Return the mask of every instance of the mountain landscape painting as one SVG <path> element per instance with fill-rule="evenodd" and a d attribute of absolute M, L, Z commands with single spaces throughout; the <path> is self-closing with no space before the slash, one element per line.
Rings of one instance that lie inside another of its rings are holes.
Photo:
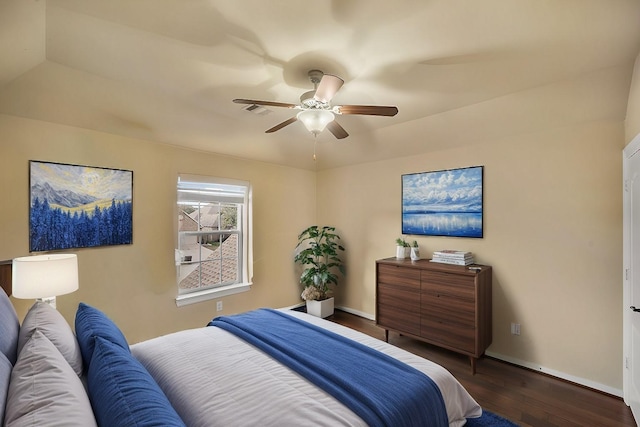
<path fill-rule="evenodd" d="M 402 234 L 460 237 L 483 238 L 483 166 L 402 175 Z"/>
<path fill-rule="evenodd" d="M 113 245 L 132 244 L 132 195 L 133 171 L 34 161 L 30 161 L 30 252 Z"/>

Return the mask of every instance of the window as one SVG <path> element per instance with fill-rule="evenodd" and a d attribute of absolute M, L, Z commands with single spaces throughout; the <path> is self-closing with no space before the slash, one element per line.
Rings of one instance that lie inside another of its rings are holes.
<path fill-rule="evenodd" d="M 252 250 L 251 245 L 251 194 L 249 182 L 226 179 L 182 174 L 178 176 L 177 191 L 177 208 L 178 232 L 176 256 L 178 295 L 176 302 L 178 306 L 220 297 L 249 290 L 251 283 Z"/>

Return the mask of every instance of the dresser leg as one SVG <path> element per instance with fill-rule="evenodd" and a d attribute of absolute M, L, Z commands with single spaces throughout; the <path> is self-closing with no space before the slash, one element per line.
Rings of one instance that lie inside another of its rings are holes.
<path fill-rule="evenodd" d="M 477 359 L 471 356 L 469 356 L 470 361 L 471 365 L 472 376 L 476 374 L 476 365 Z"/>
<path fill-rule="evenodd" d="M 389 334 L 389 330 L 387 329 L 385 329 L 385 342 L 389 343 L 388 342 Z"/>

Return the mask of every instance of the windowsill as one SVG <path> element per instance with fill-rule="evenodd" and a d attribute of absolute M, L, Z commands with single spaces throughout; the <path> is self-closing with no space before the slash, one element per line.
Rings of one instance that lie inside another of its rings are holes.
<path fill-rule="evenodd" d="M 230 285 L 184 294 L 176 297 L 176 305 L 179 307 L 222 297 L 248 291 L 251 289 L 251 283 L 239 283 Z"/>

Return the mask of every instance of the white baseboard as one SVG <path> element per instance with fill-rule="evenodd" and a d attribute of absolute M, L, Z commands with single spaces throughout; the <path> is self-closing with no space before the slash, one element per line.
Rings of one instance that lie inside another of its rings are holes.
<path fill-rule="evenodd" d="M 375 315 L 374 315 L 356 310 L 343 306 L 335 306 L 335 309 L 343 311 L 369 320 L 375 320 Z M 303 306 L 307 303 L 304 302 L 285 307 L 281 308 L 285 310 L 295 309 Z"/>
<path fill-rule="evenodd" d="M 343 306 L 336 306 L 335 308 L 357 316 L 362 317 L 369 320 L 375 320 L 375 315 L 374 315 L 356 310 Z"/>
<path fill-rule="evenodd" d="M 285 307 L 283 307 L 280 309 L 286 310 L 290 310 L 298 308 L 306 305 L 306 303 L 304 302 L 302 302 L 300 303 Z"/>
<path fill-rule="evenodd" d="M 602 384 L 586 379 L 548 368 L 526 361 L 514 358 L 490 351 L 485 351 L 486 355 L 509 363 L 527 368 L 537 371 L 568 381 L 593 389 L 619 397 L 623 397 L 623 390 L 615 388 Z"/>

